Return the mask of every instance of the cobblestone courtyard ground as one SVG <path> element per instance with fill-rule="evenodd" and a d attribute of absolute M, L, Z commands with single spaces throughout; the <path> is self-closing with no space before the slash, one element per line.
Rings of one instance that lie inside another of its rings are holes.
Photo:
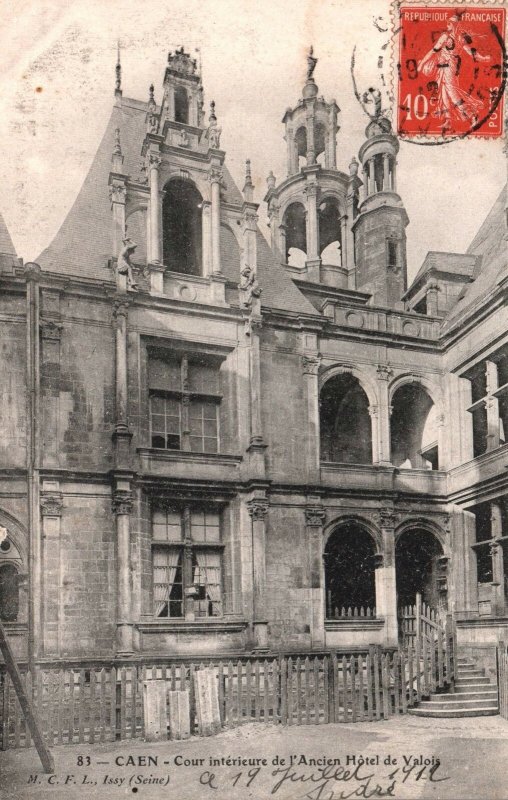
<path fill-rule="evenodd" d="M 266 800 L 273 797 L 279 800 L 342 800 L 359 797 L 368 798 L 393 797 L 398 799 L 431 798 L 447 800 L 508 800 L 508 783 L 506 768 L 508 757 L 508 723 L 498 717 L 433 720 L 407 716 L 375 723 L 288 727 L 251 724 L 204 739 L 196 737 L 183 742 L 145 743 L 139 740 L 90 746 L 61 746 L 53 748 L 57 774 L 51 777 L 43 775 L 35 749 L 12 750 L 0 754 L 0 794 L 4 800 L 70 800 L 136 797 L 140 799 L 199 800 L 206 797 L 218 800 Z M 210 759 L 266 759 L 266 764 L 238 766 L 238 762 L 210 766 Z M 335 764 L 310 765 L 310 759 L 333 759 Z"/>

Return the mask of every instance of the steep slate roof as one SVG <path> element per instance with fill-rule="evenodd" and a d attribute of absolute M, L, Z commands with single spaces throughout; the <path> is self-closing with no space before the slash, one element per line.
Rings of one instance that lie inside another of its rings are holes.
<path fill-rule="evenodd" d="M 19 265 L 19 260 L 13 243 L 2 214 L 0 212 L 0 271 L 4 270 L 11 271 L 13 266 Z"/>
<path fill-rule="evenodd" d="M 444 324 L 445 329 L 449 328 L 465 310 L 480 304 L 495 287 L 502 277 L 508 277 L 508 249 L 504 236 L 506 232 L 505 209 L 507 187 L 505 186 L 499 195 L 491 210 L 468 248 L 467 253 L 479 256 L 475 270 L 473 274 L 474 281 L 463 290 L 451 312 Z"/>
<path fill-rule="evenodd" d="M 124 157 L 123 173 L 135 176 L 139 175 L 141 160 L 141 145 L 145 136 L 147 103 L 124 98 L 121 106 L 114 107 L 104 135 L 78 196 L 53 241 L 41 254 L 38 261 L 42 269 L 60 274 L 109 281 L 113 280 L 112 270 L 106 264 L 112 253 L 112 222 L 108 184 L 116 128 L 120 129 L 122 153 Z M 263 290 L 262 306 L 282 310 L 315 314 L 315 309 L 296 287 L 277 261 L 262 234 L 258 230 L 258 280 Z M 225 186 L 223 196 L 226 203 L 241 204 L 244 200 L 225 166 L 223 170 Z M 240 264 L 237 256 L 225 258 L 223 268 L 227 278 L 238 283 L 240 278 Z"/>
<path fill-rule="evenodd" d="M 0 212 L 0 254 L 4 255 L 17 256 L 16 251 L 2 214 Z"/>

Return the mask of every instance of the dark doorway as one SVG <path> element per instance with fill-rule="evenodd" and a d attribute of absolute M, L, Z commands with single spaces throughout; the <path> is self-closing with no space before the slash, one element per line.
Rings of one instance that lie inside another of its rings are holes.
<path fill-rule="evenodd" d="M 396 578 L 398 606 L 414 605 L 416 601 L 416 594 L 421 593 L 423 602 L 434 609 L 438 609 L 440 605 L 440 597 L 438 587 L 438 560 L 443 554 L 442 548 L 436 537 L 430 532 L 418 528 L 403 532 L 396 542 Z"/>

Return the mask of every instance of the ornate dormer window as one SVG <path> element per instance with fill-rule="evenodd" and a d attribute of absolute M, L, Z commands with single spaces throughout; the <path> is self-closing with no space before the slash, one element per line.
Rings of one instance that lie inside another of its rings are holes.
<path fill-rule="evenodd" d="M 200 193 L 193 183 L 181 178 L 175 178 L 166 184 L 163 205 L 163 262 L 172 271 L 192 275 L 202 275 L 202 205 L 203 199 Z"/>

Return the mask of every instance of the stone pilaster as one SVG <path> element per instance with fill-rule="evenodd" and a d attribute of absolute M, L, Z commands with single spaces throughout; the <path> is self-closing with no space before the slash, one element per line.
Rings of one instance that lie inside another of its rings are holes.
<path fill-rule="evenodd" d="M 45 657 L 52 656 L 57 657 L 61 655 L 61 618 L 62 614 L 61 601 L 62 573 L 60 532 L 62 508 L 63 503 L 62 494 L 58 491 L 47 492 L 43 489 L 40 498 L 42 537 L 42 561 L 43 565 L 42 578 L 42 636 L 41 649 Z"/>
<path fill-rule="evenodd" d="M 323 528 L 326 518 L 326 513 L 320 505 L 307 505 L 305 509 L 305 519 L 306 535 L 308 546 L 311 605 L 311 648 L 316 649 L 322 649 L 325 645 L 325 630 L 324 626 L 325 612 L 325 595 L 324 588 L 321 584 L 322 578 L 323 548 Z"/>
<path fill-rule="evenodd" d="M 317 201 L 319 189 L 318 185 L 313 182 L 308 182 L 304 190 L 306 197 L 307 223 L 307 266 L 308 276 L 310 280 L 319 281 L 319 266 L 320 262 L 319 255 L 319 228 L 317 208 Z"/>
<path fill-rule="evenodd" d="M 131 436 L 128 426 L 128 405 L 127 394 L 128 390 L 127 361 L 127 341 L 128 303 L 123 297 L 114 301 L 113 318 L 115 333 L 115 395 L 116 399 L 114 440 L 116 449 L 115 460 L 117 468 L 130 468 L 130 442 Z"/>
<path fill-rule="evenodd" d="M 378 393 L 379 400 L 378 415 L 378 444 L 377 463 L 387 465 L 391 465 L 390 440 L 390 420 L 391 410 L 389 400 L 388 384 L 393 374 L 392 369 L 386 365 L 379 365 L 377 369 Z"/>
<path fill-rule="evenodd" d="M 493 580 L 492 581 L 492 614 L 496 616 L 503 616 L 505 612 L 504 571 L 504 554 L 502 544 L 499 540 L 503 535 L 502 524 L 502 513 L 501 506 L 495 502 L 491 502 L 491 516 L 492 542 L 490 546 L 490 550 L 492 561 Z"/>
<path fill-rule="evenodd" d="M 117 483 L 113 493 L 112 506 L 116 519 L 117 559 L 117 613 L 116 626 L 117 630 L 116 643 L 117 656 L 130 656 L 133 651 L 133 627 L 131 607 L 131 564 L 130 541 L 130 516 L 133 505 L 129 481 L 120 479 Z"/>
<path fill-rule="evenodd" d="M 220 190 L 223 179 L 223 173 L 221 168 L 217 166 L 212 166 L 209 174 L 209 178 L 211 185 L 211 242 L 212 264 L 212 272 L 221 274 L 220 251 L 220 220 L 221 210 Z"/>
<path fill-rule="evenodd" d="M 202 201 L 202 248 L 203 270 L 203 276 L 206 277 L 210 276 L 212 272 L 212 238 L 211 215 L 211 201 Z"/>
<path fill-rule="evenodd" d="M 268 646 L 268 628 L 266 604 L 266 520 L 268 512 L 268 501 L 264 498 L 254 498 L 247 503 L 248 510 L 251 520 L 252 542 L 253 607 L 253 626 L 254 646 L 255 650 L 266 650 Z"/>
<path fill-rule="evenodd" d="M 160 242 L 160 216 L 161 212 L 159 198 L 159 171 L 162 160 L 160 155 L 157 149 L 151 149 L 147 155 L 147 167 L 149 174 L 150 198 L 150 248 L 149 246 L 150 263 L 156 263 L 161 261 Z"/>
<path fill-rule="evenodd" d="M 311 484 L 319 482 L 320 468 L 320 459 L 319 455 L 320 445 L 319 400 L 319 375 L 320 357 L 318 353 L 313 354 L 307 353 L 302 356 L 302 368 L 307 408 L 307 416 L 306 435 L 307 443 L 305 463 L 306 467 L 306 481 Z"/>
<path fill-rule="evenodd" d="M 396 516 L 391 508 L 381 508 L 378 514 L 378 519 L 382 537 L 382 558 L 378 559 L 375 572 L 376 604 L 376 616 L 385 619 L 384 634 L 384 646 L 389 647 L 397 647 L 398 640 L 397 600 L 395 561 L 395 536 L 394 532 L 396 521 Z"/>

